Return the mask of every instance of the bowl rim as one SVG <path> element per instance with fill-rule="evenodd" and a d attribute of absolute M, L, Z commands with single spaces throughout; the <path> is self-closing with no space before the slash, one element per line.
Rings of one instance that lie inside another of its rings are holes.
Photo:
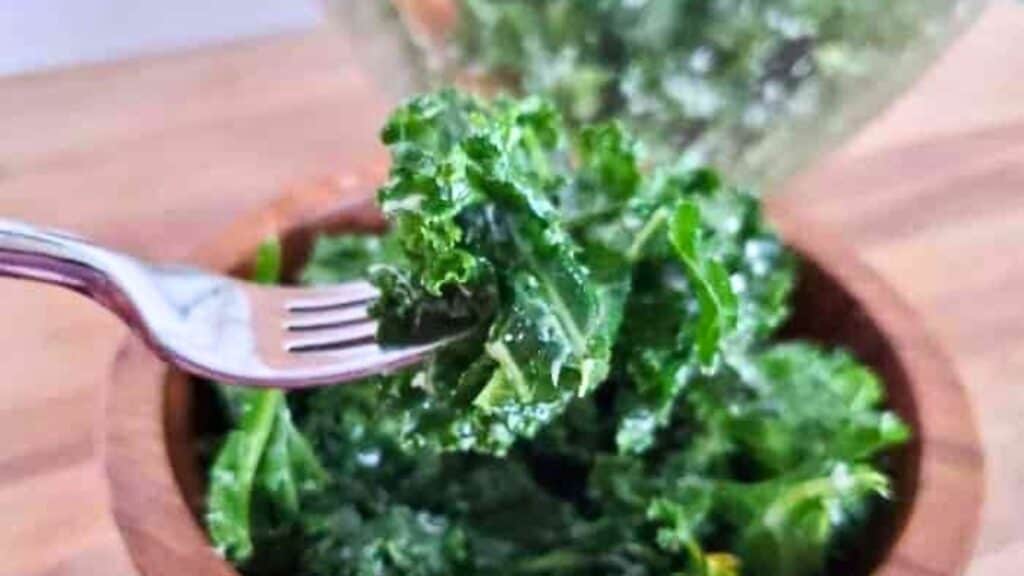
<path fill-rule="evenodd" d="M 799 205 L 781 196 L 771 196 L 766 203 L 769 218 L 786 243 L 843 289 L 892 349 L 897 369 L 903 371 L 913 404 L 915 464 L 912 498 L 874 574 L 890 576 L 951 576 L 962 574 L 969 561 L 978 532 L 984 492 L 984 461 L 972 408 L 954 367 L 911 308 L 833 233 L 801 218 Z M 168 404 L 178 403 L 173 409 L 187 413 L 189 398 L 169 393 L 165 384 L 174 372 L 130 335 L 119 351 L 102 394 L 103 414 L 101 453 L 113 517 L 138 573 L 148 576 L 191 574 L 207 576 L 238 576 L 238 572 L 212 549 L 203 527 L 195 520 L 185 494 L 198 488 L 182 485 L 172 463 L 190 460 L 176 451 L 174 439 L 188 436 L 186 418 L 167 418 Z M 340 178 L 327 178 L 296 187 L 229 226 L 192 256 L 192 261 L 212 269 L 229 270 L 241 266 L 261 240 L 271 234 L 283 235 L 298 228 L 314 230 L 375 226 L 380 220 L 372 211 L 371 184 L 382 181 L 380 166 Z"/>

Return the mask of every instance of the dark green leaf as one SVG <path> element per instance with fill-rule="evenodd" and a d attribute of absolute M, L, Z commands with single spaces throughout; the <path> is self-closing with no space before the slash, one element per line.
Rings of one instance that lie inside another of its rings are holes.
<path fill-rule="evenodd" d="M 442 447 L 504 452 L 518 436 L 529 437 L 560 413 L 571 398 L 591 392 L 607 373 L 622 298 L 609 297 L 616 291 L 600 287 L 579 257 L 573 238 L 562 228 L 550 195 L 569 175 L 559 157 L 566 139 L 553 108 L 538 100 L 486 104 L 450 91 L 415 99 L 397 112 L 384 133 L 395 159 L 390 182 L 380 193 L 382 207 L 395 226 L 395 233 L 410 266 L 376 277 L 384 295 L 377 309 L 384 319 L 384 333 L 394 339 L 419 330 L 427 323 L 434 327 L 480 325 L 479 355 L 453 354 L 440 356 L 434 366 L 414 377 L 417 387 L 403 395 L 403 407 L 418 404 L 410 431 L 415 442 L 439 442 Z"/>
<path fill-rule="evenodd" d="M 207 502 L 206 522 L 212 540 L 218 551 L 235 561 L 244 561 L 253 554 L 253 537 L 251 531 L 251 519 L 252 495 L 256 483 L 257 473 L 273 431 L 283 397 L 280 392 L 244 394 L 240 402 L 240 419 L 236 429 L 229 433 L 214 462 L 210 474 L 210 484 Z"/>
<path fill-rule="evenodd" d="M 704 368 L 712 367 L 719 354 L 722 342 L 736 325 L 737 309 L 737 299 L 730 286 L 726 270 L 720 263 L 708 257 L 701 247 L 701 210 L 695 203 L 684 201 L 675 209 L 670 226 L 670 238 L 698 300 L 699 312 L 696 334 L 696 346 L 699 359 Z"/>
<path fill-rule="evenodd" d="M 737 550 L 742 559 L 744 569 L 754 574 L 816 574 L 823 568 L 828 557 L 829 547 L 839 530 L 861 521 L 870 498 L 889 497 L 890 485 L 886 477 L 869 466 L 836 463 L 813 475 L 797 473 L 760 484 L 750 485 L 727 484 L 719 490 L 720 508 L 725 516 L 738 530 Z"/>

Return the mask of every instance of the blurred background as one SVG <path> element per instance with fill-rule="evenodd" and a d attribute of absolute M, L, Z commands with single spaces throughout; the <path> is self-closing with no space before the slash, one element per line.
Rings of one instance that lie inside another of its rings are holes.
<path fill-rule="evenodd" d="M 155 259 L 181 260 L 229 221 L 288 189 L 317 179 L 380 174 L 382 152 L 376 140 L 377 129 L 396 100 L 414 88 L 457 78 L 489 65 L 482 53 L 460 54 L 417 27 L 418 20 L 382 17 L 368 0 L 327 2 L 268 0 L 133 2 L 126 0 L 0 0 L 0 215 L 77 231 L 113 246 Z M 740 175 L 790 199 L 852 242 L 864 258 L 904 295 L 941 339 L 969 390 L 988 456 L 988 502 L 970 575 L 1017 574 L 1024 556 L 1024 386 L 1024 4 L 1014 1 L 936 2 L 912 21 L 929 23 L 908 43 L 882 44 L 877 37 L 865 46 L 879 48 L 854 67 L 849 59 L 823 60 L 850 74 L 812 94 L 812 106 L 786 108 L 808 94 L 798 90 L 756 92 L 779 107 L 779 123 L 748 114 L 715 130 L 702 126 L 693 140 L 702 157 L 728 163 Z M 0 575 L 133 574 L 133 568 L 109 514 L 95 421 L 101 406 L 100 390 L 125 332 L 106 313 L 63 292 L 2 281 L 0 287 L 0 430 L 7 439 L 0 447 Z M 524 87 L 562 93 L 564 77 L 534 78 Z M 890 21 L 870 14 L 861 22 L 873 32 Z M 676 102 L 687 115 L 701 106 Z M 661 121 L 637 113 L 638 122 Z M 900 2 L 867 4 L 898 7 Z"/>
<path fill-rule="evenodd" d="M 64 0 L 45 0 L 34 2 L 4 0 L 0 5 L 0 74 L 9 75 L 61 68 L 176 50 L 311 27 L 320 19 L 319 6 L 313 2 L 290 2 L 229 0 L 213 3 L 188 0 L 170 3 L 152 2 L 141 3 L 124 0 L 90 0 L 79 2 Z"/>

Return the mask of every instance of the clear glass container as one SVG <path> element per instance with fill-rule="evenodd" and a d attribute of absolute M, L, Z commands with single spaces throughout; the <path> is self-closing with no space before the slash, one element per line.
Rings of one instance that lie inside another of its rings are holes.
<path fill-rule="evenodd" d="M 485 92 L 542 93 L 554 98 L 570 121 L 585 122 L 614 116 L 632 127 L 652 157 L 710 163 L 720 168 L 730 179 L 767 188 L 835 146 L 909 86 L 952 39 L 978 14 L 985 0 L 614 0 L 592 3 L 575 0 L 326 0 L 332 18 L 354 42 L 356 51 L 396 99 L 439 85 L 454 83 Z M 504 14 L 510 4 L 530 14 Z"/>

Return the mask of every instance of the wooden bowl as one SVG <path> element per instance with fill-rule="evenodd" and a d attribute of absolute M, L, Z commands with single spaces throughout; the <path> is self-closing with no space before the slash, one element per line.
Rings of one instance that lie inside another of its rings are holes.
<path fill-rule="evenodd" d="M 983 491 L 983 460 L 970 407 L 951 365 L 907 306 L 835 238 L 798 218 L 798 208 L 774 197 L 769 203 L 769 215 L 802 262 L 793 318 L 785 333 L 847 348 L 878 372 L 887 384 L 891 407 L 913 426 L 914 441 L 894 455 L 897 503 L 875 522 L 854 567 L 844 567 L 843 574 L 871 572 L 888 576 L 951 576 L 963 573 L 975 540 Z M 140 572 L 146 576 L 237 576 L 236 571 L 213 551 L 196 515 L 201 506 L 203 482 L 196 449 L 197 427 L 203 425 L 204 409 L 187 377 L 161 363 L 135 339 L 129 339 L 119 354 L 105 397 L 104 461 L 117 525 Z M 286 262 L 294 268 L 304 260 L 316 230 L 377 229 L 383 224 L 369 201 L 371 187 L 352 177 L 344 181 L 327 181 L 287 193 L 274 203 L 228 228 L 223 236 L 196 255 L 196 262 L 217 269 L 241 272 L 260 241 L 274 232 L 284 239 Z"/>

